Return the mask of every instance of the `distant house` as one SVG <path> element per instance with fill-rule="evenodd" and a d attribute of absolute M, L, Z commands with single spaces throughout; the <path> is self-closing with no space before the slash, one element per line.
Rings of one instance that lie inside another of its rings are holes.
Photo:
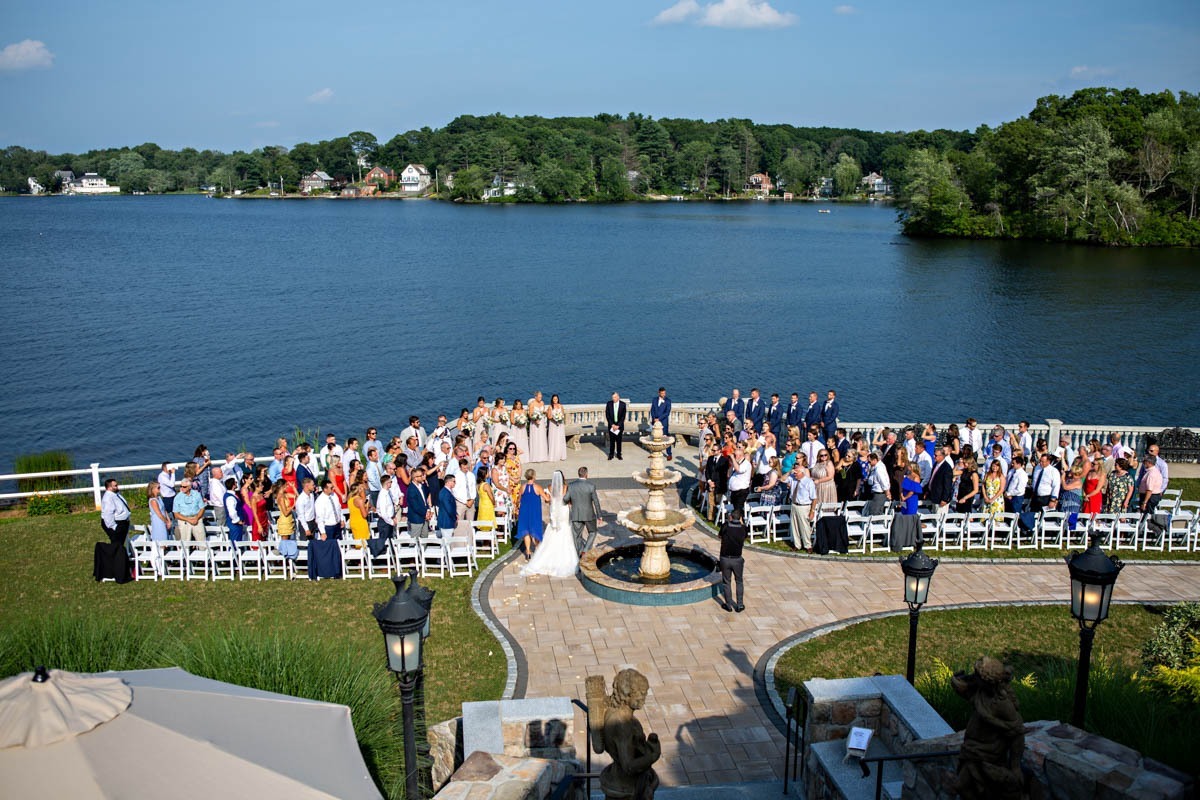
<path fill-rule="evenodd" d="M 512 181 L 504 181 L 500 175 L 494 176 L 490 186 L 486 188 L 483 194 L 484 199 L 492 199 L 516 195 L 518 185 Z"/>
<path fill-rule="evenodd" d="M 424 164 L 408 164 L 400 174 L 400 184 L 402 191 L 417 194 L 426 191 L 432 183 L 430 172 Z"/>
<path fill-rule="evenodd" d="M 29 191 L 31 195 L 39 195 L 45 192 L 44 187 L 33 177 L 29 177 L 27 180 Z"/>
<path fill-rule="evenodd" d="M 381 184 L 385 189 L 391 186 L 397 179 L 396 173 L 392 169 L 375 165 L 363 178 L 364 184 L 373 185 Z"/>
<path fill-rule="evenodd" d="M 892 186 L 889 181 L 876 172 L 873 172 L 863 178 L 861 182 L 864 191 L 869 195 L 879 197 L 892 195 Z"/>
<path fill-rule="evenodd" d="M 821 177 L 814 189 L 814 196 L 831 197 L 834 192 L 834 182 L 832 178 L 828 177 Z"/>
<path fill-rule="evenodd" d="M 340 190 L 340 197 L 366 197 L 375 196 L 378 192 L 378 186 L 375 184 L 368 184 L 361 186 L 348 186 Z"/>
<path fill-rule="evenodd" d="M 66 191 L 77 194 L 111 194 L 120 192 L 120 186 L 109 186 L 107 179 L 93 172 L 84 174 L 80 179 L 73 181 L 65 187 Z"/>
<path fill-rule="evenodd" d="M 323 171 L 317 170 L 304 177 L 300 182 L 300 191 L 305 194 L 311 193 L 314 190 L 327 190 L 333 185 L 333 178 Z"/>
<path fill-rule="evenodd" d="M 68 186 L 76 180 L 76 176 L 72 170 L 56 170 L 54 173 L 54 177 L 60 182 L 60 186 L 63 188 L 64 192 Z"/>
<path fill-rule="evenodd" d="M 761 196 L 767 195 L 773 190 L 774 186 L 768 173 L 756 173 L 748 177 L 742 191 L 753 192 Z"/>

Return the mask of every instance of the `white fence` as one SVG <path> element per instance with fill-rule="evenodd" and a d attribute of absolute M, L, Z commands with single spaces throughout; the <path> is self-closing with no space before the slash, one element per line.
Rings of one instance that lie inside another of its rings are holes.
<path fill-rule="evenodd" d="M 74 495 L 91 493 L 98 510 L 105 476 L 126 476 L 139 473 L 148 473 L 147 482 L 161 470 L 161 462 L 156 464 L 117 466 L 103 466 L 99 463 L 91 463 L 87 469 L 33 473 L 0 474 L 0 485 L 19 480 L 42 478 L 68 478 L 89 477 L 80 486 L 37 492 L 22 491 L 0 492 L 0 501 L 18 500 L 35 495 Z M 1030 429 L 1034 438 L 1046 438 L 1052 450 L 1058 445 L 1059 436 L 1066 435 L 1071 439 L 1072 446 L 1077 448 L 1094 438 L 1106 443 L 1110 433 L 1120 432 L 1124 446 L 1140 452 L 1147 436 L 1159 434 L 1164 428 L 1144 426 L 1069 425 L 1058 419 L 1046 419 L 1043 423 L 1031 424 Z M 579 438 L 588 435 L 602 435 L 605 428 L 605 404 L 565 405 L 567 413 L 567 435 L 578 445 Z M 670 429 L 673 434 L 696 435 L 701 416 L 718 409 L 715 404 L 697 403 L 673 403 Z M 648 429 L 650 424 L 650 403 L 628 403 L 626 425 L 635 430 Z M 852 432 L 860 431 L 871 440 L 884 426 L 898 430 L 914 422 L 900 423 L 859 422 L 840 422 L 838 426 Z M 986 439 L 995 423 L 980 421 L 979 427 Z M 1001 422 L 1006 429 L 1016 431 L 1016 422 Z M 183 461 L 170 464 L 177 469 L 189 462 Z M 949 423 L 935 423 L 941 432 Z M 261 457 L 256 460 L 262 463 L 270 461 L 270 457 Z M 1200 434 L 1200 428 L 1187 428 Z"/>

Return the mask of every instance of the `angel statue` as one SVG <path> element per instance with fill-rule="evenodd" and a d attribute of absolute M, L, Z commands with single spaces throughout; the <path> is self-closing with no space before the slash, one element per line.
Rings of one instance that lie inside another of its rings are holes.
<path fill-rule="evenodd" d="M 613 762 L 603 770 L 600 776 L 601 789 L 608 800 L 651 800 L 660 782 L 651 765 L 660 758 L 661 750 L 658 736 L 652 732 L 647 738 L 640 723 L 632 712 L 644 706 L 649 686 L 647 679 L 634 669 L 624 669 L 614 677 L 612 696 L 607 695 L 605 677 L 589 676 L 586 680 L 586 698 L 591 711 L 590 724 L 593 750 L 598 754 L 608 752 Z"/>

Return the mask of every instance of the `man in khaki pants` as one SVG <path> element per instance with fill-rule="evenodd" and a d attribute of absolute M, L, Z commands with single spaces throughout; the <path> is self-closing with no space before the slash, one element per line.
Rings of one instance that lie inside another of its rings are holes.
<path fill-rule="evenodd" d="M 205 508 L 205 503 L 199 492 L 193 489 L 189 480 L 183 480 L 173 506 L 173 512 L 176 522 L 176 529 L 179 540 L 185 542 L 192 540 L 204 542 L 206 537 L 202 521 Z"/>
<path fill-rule="evenodd" d="M 813 504 L 816 498 L 816 488 L 807 469 L 803 466 L 804 456 L 800 455 L 787 480 L 790 502 L 790 520 L 793 543 L 809 553 L 813 552 L 812 531 Z"/>

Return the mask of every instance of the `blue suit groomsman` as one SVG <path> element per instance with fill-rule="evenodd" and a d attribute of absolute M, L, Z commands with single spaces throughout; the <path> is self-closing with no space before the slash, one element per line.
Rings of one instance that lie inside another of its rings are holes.
<path fill-rule="evenodd" d="M 759 388 L 752 388 L 750 400 L 746 403 L 746 417 L 751 423 L 755 431 L 761 433 L 765 410 L 765 405 L 760 396 Z"/>
<path fill-rule="evenodd" d="M 822 420 L 822 407 L 818 400 L 818 396 L 816 392 L 809 392 L 809 403 L 804 413 L 804 428 L 806 430 L 815 426 L 820 428 Z"/>
<path fill-rule="evenodd" d="M 792 393 L 789 404 L 786 410 L 786 423 L 788 427 L 804 428 L 804 409 L 800 404 L 798 393 Z"/>
<path fill-rule="evenodd" d="M 410 484 L 406 491 L 406 513 L 409 534 L 415 538 L 428 535 L 430 531 L 429 523 L 431 516 L 430 500 L 428 492 L 428 487 L 425 481 L 425 469 L 418 467 L 413 470 Z"/>
<path fill-rule="evenodd" d="M 740 390 L 735 387 L 732 391 L 732 396 L 726 402 L 722 408 L 722 414 L 724 415 L 729 411 L 733 411 L 740 425 L 744 424 L 745 416 L 745 401 L 740 398 Z"/>
<path fill-rule="evenodd" d="M 665 387 L 659 387 L 657 397 L 652 401 L 650 410 L 651 424 L 657 421 L 661 422 L 664 436 L 669 434 L 670 417 L 672 405 L 670 400 L 667 396 Z M 666 452 L 667 460 L 673 460 L 673 448 L 669 446 Z"/>
<path fill-rule="evenodd" d="M 458 510 L 453 491 L 456 479 L 455 474 L 451 473 L 445 476 L 443 480 L 443 486 L 439 494 L 437 502 L 437 521 L 438 535 L 444 539 L 452 537 L 458 522 Z"/>
<path fill-rule="evenodd" d="M 821 420 L 824 430 L 826 439 L 832 439 L 837 431 L 839 420 L 839 408 L 835 391 L 828 390 L 827 400 L 822 409 Z"/>
<path fill-rule="evenodd" d="M 777 447 L 781 447 L 786 439 L 786 433 L 783 429 L 785 415 L 784 408 L 781 404 L 778 393 L 771 394 L 771 402 L 766 410 L 765 419 L 770 425 L 771 431 L 776 436 Z"/>

